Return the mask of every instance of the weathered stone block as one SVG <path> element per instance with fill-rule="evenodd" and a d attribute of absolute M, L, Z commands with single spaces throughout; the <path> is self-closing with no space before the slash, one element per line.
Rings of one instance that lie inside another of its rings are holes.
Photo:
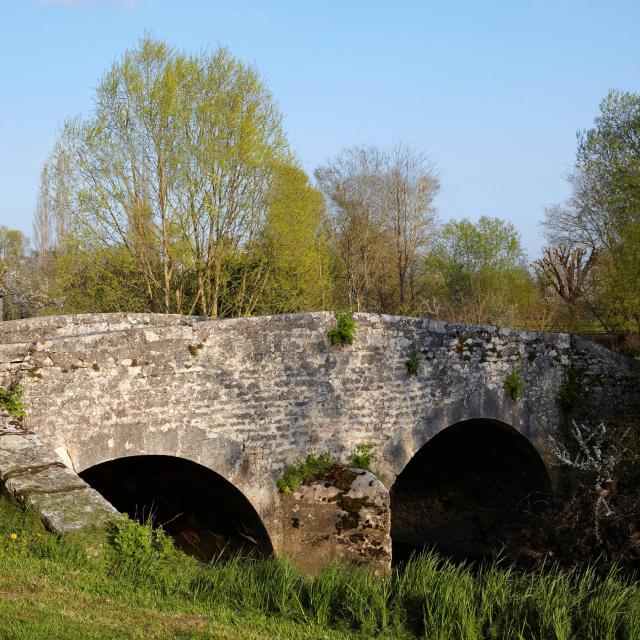
<path fill-rule="evenodd" d="M 5 487 L 9 493 L 23 501 L 34 495 L 65 492 L 89 488 L 87 484 L 73 471 L 65 467 L 53 466 L 31 473 L 11 477 L 5 481 Z"/>
<path fill-rule="evenodd" d="M 64 492 L 35 495 L 28 497 L 27 503 L 33 506 L 40 514 L 46 526 L 51 530 L 60 534 L 65 534 L 84 529 L 97 529 L 123 517 L 99 494 L 91 488 Z"/>
<path fill-rule="evenodd" d="M 36 436 L 25 431 L 20 422 L 3 412 L 0 416 L 0 481 L 10 496 L 20 504 L 34 506 L 47 527 L 59 534 L 99 527 L 110 521 L 121 517 L 103 497 L 92 489 L 73 471 L 64 466 L 59 457 L 42 444 Z"/>
<path fill-rule="evenodd" d="M 62 462 L 54 452 L 43 446 L 35 436 L 29 434 L 11 435 L 0 436 L 0 480 L 6 482 L 11 476 L 34 472 L 52 466 L 58 465 L 62 466 Z"/>
<path fill-rule="evenodd" d="M 378 478 L 366 471 L 335 466 L 308 485 L 301 487 L 298 491 L 282 496 L 282 506 L 283 546 L 286 554 L 305 572 L 312 574 L 334 561 L 370 566 L 376 573 L 382 574 L 390 571 L 391 557 L 389 494 Z"/>

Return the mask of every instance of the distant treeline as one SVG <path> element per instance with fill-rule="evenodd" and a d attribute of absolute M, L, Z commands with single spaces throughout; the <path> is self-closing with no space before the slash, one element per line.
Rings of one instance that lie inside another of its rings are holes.
<path fill-rule="evenodd" d="M 568 176 L 572 194 L 567 202 L 547 207 L 544 225 L 548 243 L 537 260 L 528 259 L 514 225 L 496 218 L 440 222 L 433 202 L 440 185 L 435 163 L 420 150 L 402 143 L 388 149 L 365 146 L 348 148 L 316 170 L 312 182 L 289 147 L 278 106 L 257 71 L 221 48 L 212 53 L 185 54 L 152 37 L 145 37 L 108 70 L 98 84 L 92 113 L 66 121 L 43 171 L 34 217 L 33 248 L 21 232 L 0 227 L 0 285 L 6 290 L 6 315 L 11 318 L 40 314 L 103 311 L 140 311 L 193 314 L 221 317 L 338 308 L 406 314 L 477 323 L 505 324 L 543 330 L 569 330 L 608 334 L 620 347 L 636 350 L 640 316 L 640 94 L 612 91 L 602 102 L 592 129 L 578 133 L 576 160 Z"/>

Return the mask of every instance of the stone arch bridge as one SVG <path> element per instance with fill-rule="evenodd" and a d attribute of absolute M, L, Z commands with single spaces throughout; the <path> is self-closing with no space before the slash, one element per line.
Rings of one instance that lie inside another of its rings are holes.
<path fill-rule="evenodd" d="M 22 385 L 27 416 L 22 422 L 3 415 L 0 432 L 0 481 L 17 500 L 34 504 L 49 527 L 62 534 L 116 517 L 114 507 L 134 517 L 152 517 L 174 535 L 179 545 L 205 560 L 229 550 L 250 548 L 253 553 L 289 555 L 310 572 L 332 558 L 369 563 L 382 571 L 411 550 L 435 544 L 453 556 L 474 557 L 502 543 L 517 525 L 515 514 L 562 483 L 549 443 L 560 432 L 570 410 L 586 420 L 608 419 L 636 409 L 639 368 L 635 362 L 575 336 L 370 314 L 356 314 L 358 329 L 353 345 L 333 347 L 326 334 L 334 323 L 333 314 L 325 312 L 222 320 L 155 314 L 98 314 L 40 318 L 0 323 L 0 386 Z M 373 444 L 371 472 L 336 466 L 298 490 L 283 494 L 276 485 L 286 466 L 304 459 L 311 452 L 328 453 L 346 465 L 357 446 Z M 522 395 L 514 400 L 504 389 L 509 375 L 522 381 Z M 420 361 L 418 375 L 409 375 L 406 362 L 415 353 Z"/>

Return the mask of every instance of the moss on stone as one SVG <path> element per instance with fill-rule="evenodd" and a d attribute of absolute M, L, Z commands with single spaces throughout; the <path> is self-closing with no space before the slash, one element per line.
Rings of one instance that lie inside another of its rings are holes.
<path fill-rule="evenodd" d="M 561 409 L 565 413 L 569 413 L 575 409 L 579 401 L 581 388 L 577 371 L 572 367 L 567 370 L 566 377 L 558 392 L 557 401 Z"/>
<path fill-rule="evenodd" d="M 196 345 L 189 345 L 188 344 L 187 349 L 189 353 L 192 357 L 197 357 L 199 353 L 199 351 L 203 349 L 204 345 L 203 343 L 200 343 Z"/>

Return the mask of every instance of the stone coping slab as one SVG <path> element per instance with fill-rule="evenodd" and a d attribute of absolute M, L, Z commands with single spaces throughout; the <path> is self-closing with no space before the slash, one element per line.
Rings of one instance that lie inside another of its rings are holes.
<path fill-rule="evenodd" d="M 59 457 L 42 444 L 36 436 L 25 429 L 20 422 L 4 411 L 0 411 L 0 482 L 11 498 L 19 504 L 35 508 L 46 526 L 52 531 L 61 535 L 87 528 L 100 527 L 121 517 L 113 506 L 94 490 L 71 469 L 67 468 Z"/>

